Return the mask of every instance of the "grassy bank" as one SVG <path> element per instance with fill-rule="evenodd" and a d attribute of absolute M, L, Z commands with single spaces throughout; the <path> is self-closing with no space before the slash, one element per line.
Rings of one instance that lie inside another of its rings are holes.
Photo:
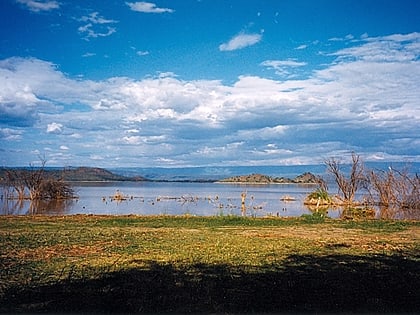
<path fill-rule="evenodd" d="M 27 216 L 23 217 L 0 217 L 0 312 L 262 312 L 420 312 L 420 222 L 406 221 L 339 221 L 314 216 L 286 219 L 273 218 L 207 217 L 68 216 L 62 217 Z"/>

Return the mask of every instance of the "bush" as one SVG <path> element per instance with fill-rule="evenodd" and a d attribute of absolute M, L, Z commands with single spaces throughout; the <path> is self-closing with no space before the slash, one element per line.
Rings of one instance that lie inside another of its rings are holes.
<path fill-rule="evenodd" d="M 318 189 L 309 194 L 305 199 L 304 204 L 307 205 L 328 205 L 332 203 L 331 199 L 327 191 L 323 188 L 318 188 Z"/>

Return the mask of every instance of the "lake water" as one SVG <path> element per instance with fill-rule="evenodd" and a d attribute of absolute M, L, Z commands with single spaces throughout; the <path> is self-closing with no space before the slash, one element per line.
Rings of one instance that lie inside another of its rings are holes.
<path fill-rule="evenodd" d="M 311 214 L 310 210 L 303 205 L 303 199 L 317 187 L 313 185 L 281 184 L 267 185 L 246 185 L 211 183 L 181 182 L 114 182 L 102 183 L 79 183 L 73 186 L 79 198 L 74 200 L 35 203 L 30 201 L 0 200 L 1 214 L 6 215 L 44 214 L 59 215 L 86 214 L 115 215 L 183 215 L 187 214 L 201 216 L 226 215 L 241 215 L 242 203 L 241 194 L 246 193 L 245 202 L 246 216 L 280 216 L 284 217 Z M 340 215 L 339 210 L 330 209 L 327 216 L 336 217 Z M 118 192 L 124 196 L 124 200 L 116 200 L 111 197 Z M 295 201 L 281 201 L 284 196 L 294 197 Z"/>
<path fill-rule="evenodd" d="M 325 165 L 297 165 L 293 166 L 235 166 L 175 168 L 120 168 L 111 170 L 118 174 L 128 176 L 140 176 L 156 181 L 136 182 L 122 182 L 78 183 L 73 186 L 79 198 L 74 200 L 39 202 L 21 201 L 0 199 L 0 215 L 50 214 L 55 215 L 89 214 L 112 215 L 183 215 L 187 214 L 201 216 L 226 215 L 241 215 L 241 194 L 246 192 L 245 206 L 247 216 L 279 216 L 284 217 L 297 216 L 313 213 L 303 203 L 304 198 L 317 187 L 312 185 L 283 184 L 267 185 L 247 185 L 223 184 L 208 182 L 182 182 L 182 180 L 218 180 L 231 176 L 255 173 L 267 174 L 273 177 L 279 176 L 292 178 L 305 172 L 310 172 L 327 180 L 330 194 L 336 194 L 338 190 L 334 182 L 325 171 Z M 403 218 L 420 219 L 419 211 L 405 213 L 378 210 L 377 217 L 388 218 Z M 378 170 L 387 170 L 390 163 L 365 163 L 368 168 Z M 342 209 L 331 209 L 327 213 L 328 217 L 336 218 L 342 215 Z M 409 163 L 412 174 L 420 174 L 420 163 Z M 110 199 L 118 191 L 125 196 L 126 200 L 118 201 Z M 403 169 L 408 163 L 391 163 L 397 169 Z M 280 199 L 284 196 L 292 196 L 296 201 L 285 202 Z M 170 180 L 173 182 L 165 182 L 160 180 Z"/>

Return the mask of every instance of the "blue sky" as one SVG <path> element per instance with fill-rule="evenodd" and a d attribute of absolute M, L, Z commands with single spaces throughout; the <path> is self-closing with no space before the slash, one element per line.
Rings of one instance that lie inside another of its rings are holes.
<path fill-rule="evenodd" d="M 274 0 L 229 1 L 225 0 L 163 0 L 147 2 L 128 1 L 62 0 L 1 0 L 0 6 L 0 166 L 23 166 L 39 161 L 40 156 L 45 157 L 48 166 L 154 167 L 241 165 L 278 165 L 317 164 L 332 156 L 347 158 L 353 150 L 367 161 L 420 161 L 420 20 L 420 1 Z"/>

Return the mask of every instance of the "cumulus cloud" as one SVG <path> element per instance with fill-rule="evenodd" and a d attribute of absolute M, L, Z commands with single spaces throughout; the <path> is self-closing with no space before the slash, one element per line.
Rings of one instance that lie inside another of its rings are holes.
<path fill-rule="evenodd" d="M 262 36 L 263 35 L 254 33 L 255 34 L 248 34 L 242 33 L 235 36 L 226 43 L 224 43 L 219 46 L 219 50 L 222 51 L 231 51 L 241 49 L 250 46 L 254 45 L 260 42 L 262 38 Z"/>
<path fill-rule="evenodd" d="M 11 126 L 31 126 L 38 120 L 40 115 L 46 113 L 53 112 L 57 110 L 58 103 L 73 103 L 77 102 L 80 95 L 80 88 L 89 90 L 92 87 L 80 85 L 80 82 L 66 78 L 57 68 L 53 63 L 48 62 L 33 58 L 9 58 L 4 60 L 0 60 L 0 94 L 0 123 L 6 123 Z"/>
<path fill-rule="evenodd" d="M 174 11 L 173 9 L 167 8 L 160 8 L 156 6 L 156 4 L 148 2 L 136 2 L 132 3 L 130 2 L 126 2 L 126 3 L 130 8 L 132 10 L 137 12 L 148 13 L 173 13 Z"/>
<path fill-rule="evenodd" d="M 22 4 L 28 8 L 29 10 L 34 12 L 47 11 L 58 9 L 60 6 L 59 2 L 55 1 L 29 0 L 16 0 L 18 4 L 19 3 Z"/>
<path fill-rule="evenodd" d="M 419 159 L 419 136 L 420 116 L 418 83 L 420 79 L 420 33 L 373 38 L 367 37 L 351 47 L 341 48 L 329 55 L 335 59 L 323 68 L 313 71 L 310 76 L 296 80 L 278 80 L 248 75 L 239 77 L 233 84 L 228 85 L 216 80 L 183 80 L 172 74 L 164 74 L 139 80 L 119 77 L 98 81 L 69 79 L 54 64 L 36 59 L 13 58 L 0 61 L 0 136 L 4 139 L 32 142 L 41 136 L 40 126 L 55 135 L 47 141 L 66 141 L 66 153 L 86 162 L 100 158 L 108 165 L 149 165 L 151 160 L 174 165 L 221 164 L 276 164 L 313 162 L 313 156 L 320 156 L 320 163 L 325 156 L 352 150 L 365 153 L 367 157 L 384 156 L 388 159 L 407 157 Z M 274 70 L 306 67 L 305 62 L 292 59 L 263 61 L 260 65 Z M 67 104 L 77 103 L 85 105 L 83 111 L 65 110 Z M 18 133 L 20 121 L 25 120 L 32 132 Z M 27 150 L 37 149 L 31 144 Z"/>
<path fill-rule="evenodd" d="M 39 108 L 46 109 L 48 102 L 39 98 L 34 89 L 36 89 L 33 79 L 35 79 L 35 69 L 39 69 L 38 66 L 44 70 L 49 67 L 43 62 L 32 59 L 28 61 L 27 65 L 22 67 L 21 63 L 22 59 L 18 58 L 12 58 L 0 61 L 0 86 L 3 86 L 0 90 L 0 123 L 6 123 L 13 126 L 31 126 L 37 118 Z M 30 73 L 34 70 L 34 73 Z"/>

